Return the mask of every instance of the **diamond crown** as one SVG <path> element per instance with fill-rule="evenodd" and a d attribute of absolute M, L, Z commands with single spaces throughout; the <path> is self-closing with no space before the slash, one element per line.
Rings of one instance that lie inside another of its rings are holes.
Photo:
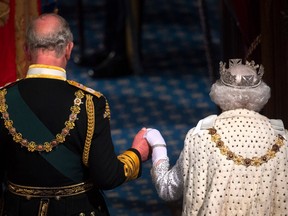
<path fill-rule="evenodd" d="M 242 59 L 230 59 L 229 62 L 229 68 L 226 68 L 226 63 L 220 62 L 220 79 L 221 81 L 224 85 L 236 88 L 254 88 L 260 85 L 264 71 L 264 67 L 261 65 L 255 65 L 255 61 L 248 62 L 247 60 L 245 64 L 242 64 Z"/>

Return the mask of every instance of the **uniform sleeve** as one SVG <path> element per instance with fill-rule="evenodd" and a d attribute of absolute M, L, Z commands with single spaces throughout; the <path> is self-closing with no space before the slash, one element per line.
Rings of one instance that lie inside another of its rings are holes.
<path fill-rule="evenodd" d="M 123 153 L 117 156 L 114 150 L 114 147 L 111 136 L 110 121 L 110 112 L 108 103 L 105 98 L 106 97 L 101 96 L 96 102 L 94 99 L 95 109 L 95 127 L 93 136 L 90 148 L 89 159 L 89 168 L 91 177 L 95 185 L 101 189 L 107 190 L 108 189 L 112 189 L 118 186 L 127 181 L 135 179 L 139 177 L 141 173 L 141 159 L 139 154 L 137 150 L 133 149 L 129 149 Z"/>

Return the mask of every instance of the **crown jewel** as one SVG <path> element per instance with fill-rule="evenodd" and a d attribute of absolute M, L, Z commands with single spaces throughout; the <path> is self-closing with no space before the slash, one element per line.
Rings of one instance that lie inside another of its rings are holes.
<path fill-rule="evenodd" d="M 245 64 L 242 64 L 242 60 L 240 59 L 230 59 L 229 62 L 229 68 L 226 68 L 226 63 L 220 62 L 220 79 L 221 81 L 224 85 L 236 88 L 254 88 L 260 85 L 262 77 L 264 73 L 264 69 L 262 65 L 255 65 L 254 61 L 249 62 L 247 60 Z"/>

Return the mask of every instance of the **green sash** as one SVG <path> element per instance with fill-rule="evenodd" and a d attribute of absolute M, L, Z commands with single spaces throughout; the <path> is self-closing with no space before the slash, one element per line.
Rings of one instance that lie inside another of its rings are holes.
<path fill-rule="evenodd" d="M 18 86 L 17 85 L 10 88 L 6 96 L 8 107 L 8 111 L 15 128 L 19 132 L 23 135 L 23 138 L 27 138 L 29 141 L 33 141 L 38 144 L 55 139 L 55 137 L 49 130 L 38 118 L 32 111 L 22 98 L 18 90 Z M 38 153 L 49 163 L 56 169 L 64 175 L 72 180 L 76 182 L 83 180 L 83 169 L 81 163 L 81 154 L 80 156 L 71 151 L 62 144 L 60 144 L 49 153 L 45 152 Z M 64 121 L 63 124 L 64 127 Z"/>

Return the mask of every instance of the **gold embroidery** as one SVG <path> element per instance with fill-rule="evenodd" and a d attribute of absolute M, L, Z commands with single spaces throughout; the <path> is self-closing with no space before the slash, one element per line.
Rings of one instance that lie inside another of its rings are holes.
<path fill-rule="evenodd" d="M 104 95 L 101 94 L 101 93 L 90 88 L 85 86 L 84 85 L 77 82 L 73 80 L 67 80 L 67 82 L 71 85 L 81 89 L 82 90 L 83 90 L 99 98 Z"/>
<path fill-rule="evenodd" d="M 106 102 L 105 113 L 103 115 L 104 118 L 107 118 L 107 116 L 110 121 L 111 116 L 110 109 L 107 99 Z"/>
<path fill-rule="evenodd" d="M 40 200 L 40 204 L 39 206 L 38 215 L 36 216 L 47 216 L 48 214 L 49 202 L 51 201 L 47 198 L 44 198 Z"/>
<path fill-rule="evenodd" d="M 226 146 L 225 145 L 220 136 L 215 128 L 209 128 L 209 133 L 211 136 L 211 141 L 215 143 L 217 148 L 219 148 L 221 154 L 227 157 L 228 160 L 233 160 L 235 164 L 239 165 L 243 165 L 247 167 L 252 166 L 259 166 L 267 162 L 271 159 L 275 157 L 277 152 L 279 151 L 280 147 L 284 145 L 284 142 L 285 138 L 279 134 L 278 135 L 275 143 L 272 147 L 272 148 L 267 151 L 267 153 L 260 157 L 245 158 L 243 156 L 239 155 L 238 155 L 233 152 Z"/>
<path fill-rule="evenodd" d="M 65 80 L 66 78 L 62 76 L 53 75 L 43 74 L 30 74 L 25 77 L 26 78 L 45 78 L 52 79 Z"/>
<path fill-rule="evenodd" d="M 129 181 L 137 178 L 138 175 L 140 170 L 140 161 L 137 155 L 132 151 L 126 150 L 128 151 L 126 151 L 118 156 L 118 158 L 123 164 L 124 162 L 124 170 L 126 178 L 126 181 Z"/>
<path fill-rule="evenodd" d="M 87 127 L 87 131 L 85 143 L 83 153 L 82 160 L 84 164 L 84 165 L 88 167 L 88 163 L 90 148 L 93 135 L 94 131 L 95 123 L 95 112 L 94 108 L 93 97 L 92 96 L 87 94 L 86 97 L 86 109 L 88 120 Z"/>
<path fill-rule="evenodd" d="M 75 81 L 71 80 L 67 80 L 67 81 L 69 84 L 81 89 L 99 98 L 102 96 L 104 97 L 106 101 L 106 105 L 104 115 L 103 113 L 103 118 L 108 118 L 110 121 L 111 116 L 110 109 L 108 102 L 104 96 L 99 92 L 85 86 Z"/>
<path fill-rule="evenodd" d="M 51 69 L 63 72 L 65 75 L 66 71 L 64 68 L 62 68 L 57 66 L 42 64 L 33 64 L 29 66 L 29 69 L 34 68 L 42 68 Z"/>
<path fill-rule="evenodd" d="M 52 149 L 61 143 L 65 142 L 65 138 L 68 134 L 69 136 L 69 131 L 75 127 L 75 123 L 74 123 L 77 119 L 77 115 L 80 111 L 80 106 L 82 103 L 82 98 L 84 97 L 84 93 L 80 90 L 78 90 L 75 94 L 76 98 L 74 100 L 74 105 L 70 108 L 71 112 L 70 117 L 69 115 L 69 120 L 65 122 L 65 126 L 62 130 L 61 132 L 56 135 L 55 139 L 49 142 L 45 142 L 44 144 L 36 144 L 36 142 L 32 141 L 28 141 L 27 139 L 23 138 L 21 133 L 18 133 L 15 127 L 13 127 L 13 121 L 9 118 L 9 114 L 7 110 L 8 108 L 8 104 L 7 106 L 5 96 L 7 93 L 7 89 L 2 89 L 4 90 L 0 90 L 0 112 L 2 113 L 2 117 L 4 120 L 4 124 L 7 129 L 12 136 L 14 141 L 21 144 L 21 146 L 25 147 L 31 152 L 37 151 L 40 152 L 44 151 L 48 152 L 52 151 Z"/>
<path fill-rule="evenodd" d="M 13 183 L 9 181 L 7 187 L 7 188 L 10 192 L 19 196 L 23 196 L 29 199 L 33 197 L 35 197 L 42 198 L 40 197 L 52 198 L 72 196 L 84 193 L 92 189 L 94 185 L 90 182 L 82 182 L 77 184 L 59 187 L 37 187 L 18 185 Z"/>

